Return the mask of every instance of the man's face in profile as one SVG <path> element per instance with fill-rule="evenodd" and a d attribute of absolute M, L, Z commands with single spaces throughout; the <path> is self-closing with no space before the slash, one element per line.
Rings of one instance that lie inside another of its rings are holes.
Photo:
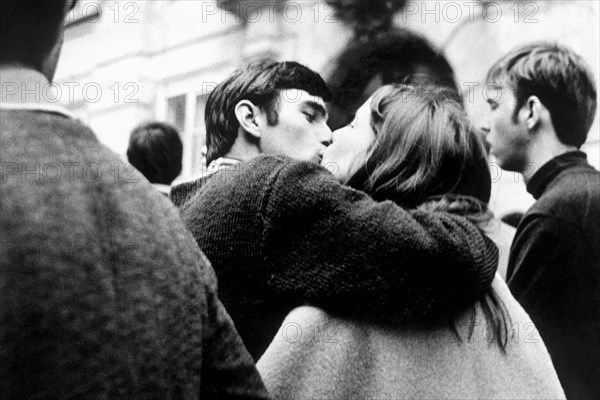
<path fill-rule="evenodd" d="M 261 152 L 267 154 L 275 154 L 287 156 L 297 160 L 304 161 L 320 162 L 324 150 L 331 140 L 331 131 L 327 124 L 328 117 L 324 102 L 321 97 L 314 96 L 303 90 L 293 89 L 286 89 L 279 92 L 279 98 L 276 106 L 278 117 L 277 125 L 269 126 L 266 122 L 266 113 L 260 112 L 257 118 L 263 119 L 260 140 Z"/>
<path fill-rule="evenodd" d="M 514 119 L 517 102 L 512 90 L 506 86 L 492 86 L 488 93 L 489 112 L 487 118 L 483 121 L 482 130 L 486 134 L 485 138 L 490 150 L 490 154 L 502 169 L 519 172 L 523 171 L 526 165 L 528 145 L 530 138 L 525 123 L 526 115 L 522 114 L 527 111 L 523 108 L 516 113 L 516 120 Z"/>

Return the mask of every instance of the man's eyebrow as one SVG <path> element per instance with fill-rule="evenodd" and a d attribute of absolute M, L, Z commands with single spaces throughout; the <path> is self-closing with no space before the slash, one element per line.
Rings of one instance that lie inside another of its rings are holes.
<path fill-rule="evenodd" d="M 307 100 L 302 103 L 302 105 L 307 106 L 311 108 L 318 113 L 325 119 L 328 119 L 328 115 L 327 111 L 323 105 L 315 101 L 311 100 Z"/>

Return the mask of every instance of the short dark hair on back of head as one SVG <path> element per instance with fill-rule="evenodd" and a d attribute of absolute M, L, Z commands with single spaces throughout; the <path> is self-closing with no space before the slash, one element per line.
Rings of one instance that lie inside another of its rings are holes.
<path fill-rule="evenodd" d="M 235 107 L 240 100 L 249 100 L 267 114 L 268 123 L 272 126 L 278 124 L 279 90 L 294 89 L 303 90 L 314 96 L 323 98 L 325 102 L 331 100 L 331 93 L 324 81 L 319 74 L 296 62 L 278 62 L 271 60 L 263 60 L 249 64 L 244 68 L 236 70 L 225 80 L 216 86 L 208 97 L 205 112 L 205 116 L 207 143 L 207 163 L 225 155 L 231 148 L 237 138 L 239 124 L 235 114 Z"/>
<path fill-rule="evenodd" d="M 157 183 L 169 185 L 180 173 L 182 169 L 182 160 L 183 146 L 178 132 L 175 127 L 165 123 L 159 122 L 147 122 L 136 127 L 132 132 L 130 136 L 127 152 L 127 156 L 130 163 L 138 170 L 152 183 Z"/>
<path fill-rule="evenodd" d="M 544 42 L 530 44 L 514 49 L 495 63 L 488 73 L 486 80 L 514 92 L 517 104 L 512 118 L 516 121 L 518 111 L 523 107 L 529 97 L 533 95 L 537 96 L 550 113 L 552 124 L 560 141 L 565 144 L 580 147 L 584 144 L 595 117 L 597 102 L 597 93 L 593 76 L 588 65 L 581 57 L 565 46 Z"/>
<path fill-rule="evenodd" d="M 58 41 L 65 15 L 65 4 L 67 0 L 1 0 L 0 5 L 0 51 L 2 64 L 21 64 L 39 70 Z"/>

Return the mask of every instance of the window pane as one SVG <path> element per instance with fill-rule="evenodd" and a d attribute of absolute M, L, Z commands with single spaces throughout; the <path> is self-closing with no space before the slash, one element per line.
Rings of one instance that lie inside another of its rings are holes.
<path fill-rule="evenodd" d="M 186 99 L 186 95 L 182 95 L 174 97 L 167 99 L 167 121 L 176 127 L 178 131 L 182 134 L 185 128 L 185 119 Z"/>
<path fill-rule="evenodd" d="M 196 109 L 194 126 L 194 130 L 192 136 L 192 170 L 195 172 L 199 172 L 203 170 L 205 166 L 205 160 L 203 152 L 203 148 L 206 143 L 206 135 L 204 117 L 205 113 L 204 113 L 206 102 L 208 95 L 206 94 L 201 94 L 196 97 Z"/>
<path fill-rule="evenodd" d="M 204 128 L 205 124 L 204 117 L 205 119 L 205 107 L 208 96 L 207 94 L 201 94 L 196 97 L 196 106 L 195 123 L 194 125 L 195 129 L 200 128 Z"/>

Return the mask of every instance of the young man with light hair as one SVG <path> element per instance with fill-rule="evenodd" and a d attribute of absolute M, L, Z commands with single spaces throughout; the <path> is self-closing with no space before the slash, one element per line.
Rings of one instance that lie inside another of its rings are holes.
<path fill-rule="evenodd" d="M 600 173 L 587 163 L 585 153 L 579 150 L 586 140 L 596 114 L 597 94 L 593 76 L 583 59 L 565 46 L 547 43 L 535 43 L 514 50 L 497 61 L 489 71 L 487 79 L 496 88 L 488 100 L 491 110 L 484 129 L 494 157 L 502 169 L 522 173 L 529 193 L 537 200 L 520 221 L 511 249 L 507 274 L 509 287 L 531 317 L 546 344 L 568 399 L 600 399 Z"/>

